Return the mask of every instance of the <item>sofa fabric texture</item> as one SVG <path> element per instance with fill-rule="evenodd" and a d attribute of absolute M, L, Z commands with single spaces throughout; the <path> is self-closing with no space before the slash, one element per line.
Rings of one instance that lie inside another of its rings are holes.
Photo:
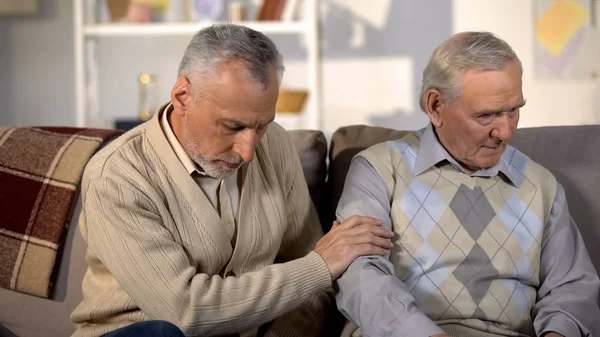
<path fill-rule="evenodd" d="M 55 281 L 55 269 L 57 253 L 62 249 L 65 229 L 68 227 L 78 193 L 77 189 L 87 162 L 102 143 L 121 134 L 116 130 L 70 128 L 54 127 L 17 127 L 13 128 L 0 128 L 0 253 L 0 287 L 47 298 Z"/>

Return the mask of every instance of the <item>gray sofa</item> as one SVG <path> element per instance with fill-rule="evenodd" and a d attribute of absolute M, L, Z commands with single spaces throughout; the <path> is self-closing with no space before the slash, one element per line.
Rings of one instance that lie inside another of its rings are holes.
<path fill-rule="evenodd" d="M 572 216 L 579 226 L 596 269 L 600 271 L 600 246 L 595 246 L 600 240 L 600 125 L 587 126 L 550 127 L 519 129 L 513 140 L 512 144 L 552 171 L 565 188 Z M 69 230 L 61 259 L 60 269 L 51 300 L 34 297 L 0 288 L 0 336 L 38 336 L 57 337 L 70 335 L 74 329 L 69 320 L 70 313 L 81 299 L 81 281 L 86 269 L 85 258 L 85 244 L 76 228 L 76 222 L 79 206 L 75 210 L 74 221 Z M 312 198 L 319 212 L 324 230 L 329 230 L 333 218 L 333 212 L 343 188 L 345 177 L 352 157 L 361 150 L 376 143 L 401 137 L 407 132 L 376 127 L 362 126 L 350 126 L 339 129 L 333 136 L 330 145 L 320 131 L 290 131 L 296 143 Z M 329 336 L 335 335 L 341 319 L 334 310 L 322 335 Z"/>

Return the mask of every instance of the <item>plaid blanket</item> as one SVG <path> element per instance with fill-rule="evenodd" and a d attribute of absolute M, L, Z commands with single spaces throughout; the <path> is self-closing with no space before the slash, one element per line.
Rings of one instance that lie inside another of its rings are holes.
<path fill-rule="evenodd" d="M 83 171 L 88 161 L 103 142 L 123 132 L 115 130 L 72 128 L 44 127 L 0 128 L 0 287 L 48 298 L 52 286 L 57 256 L 63 242 L 77 197 L 77 192 Z"/>

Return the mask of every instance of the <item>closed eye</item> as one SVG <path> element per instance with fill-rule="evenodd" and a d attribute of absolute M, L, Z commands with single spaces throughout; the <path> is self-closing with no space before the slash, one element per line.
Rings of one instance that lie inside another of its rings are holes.
<path fill-rule="evenodd" d="M 243 125 L 234 125 L 222 124 L 224 128 L 225 128 L 229 131 L 234 132 L 238 132 L 244 130 L 246 127 Z"/>
<path fill-rule="evenodd" d="M 478 116 L 478 119 L 481 124 L 486 125 L 491 123 L 496 115 L 494 114 L 482 114 Z"/>

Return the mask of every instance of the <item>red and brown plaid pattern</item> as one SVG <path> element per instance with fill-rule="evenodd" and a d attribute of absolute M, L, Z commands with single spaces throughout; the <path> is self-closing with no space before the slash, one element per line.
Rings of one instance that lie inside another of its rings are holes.
<path fill-rule="evenodd" d="M 57 254 L 66 233 L 76 199 L 76 194 L 83 171 L 89 159 L 103 142 L 122 133 L 117 130 L 47 127 L 8 128 L 0 126 L 0 287 L 48 298 L 50 292 Z"/>

